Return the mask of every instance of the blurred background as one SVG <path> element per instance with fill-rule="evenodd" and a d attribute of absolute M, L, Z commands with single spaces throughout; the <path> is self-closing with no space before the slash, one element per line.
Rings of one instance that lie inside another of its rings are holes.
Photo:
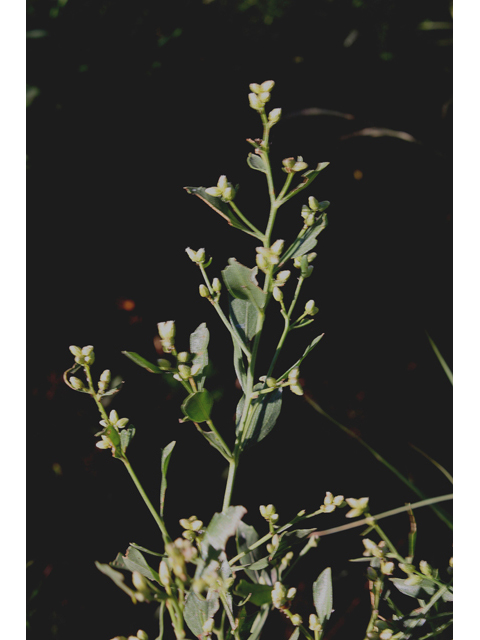
<path fill-rule="evenodd" d="M 127 596 L 96 570 L 94 560 L 109 562 L 131 542 L 159 549 L 157 529 L 121 464 L 94 446 L 99 417 L 93 402 L 63 385 L 62 373 L 72 365 L 68 345 L 95 345 L 97 378 L 106 367 L 126 382 L 111 404 L 138 428 L 128 456 L 154 502 L 160 483 L 160 449 L 173 440 L 178 441 L 170 463 L 166 518 L 173 536 L 181 535 L 177 519 L 195 514 L 206 522 L 221 507 L 224 485 L 222 459 L 187 425 L 178 424 L 183 391 L 135 366 L 120 351 L 135 350 L 154 362 L 156 322 L 176 319 L 178 347 L 188 348 L 188 335 L 204 320 L 210 329 L 210 390 L 215 393 L 214 421 L 230 443 L 238 394 L 228 338 L 212 307 L 198 296 L 199 273 L 183 251 L 204 246 L 213 259 L 209 274 L 217 277 L 231 256 L 253 267 L 256 242 L 233 228 L 182 187 L 215 185 L 220 173 L 241 187 L 236 201 L 260 229 L 267 220 L 265 177 L 247 167 L 248 137 L 261 136 L 260 118 L 248 105 L 248 83 L 276 80 L 269 108 L 282 107 L 283 119 L 272 131 L 272 159 L 279 184 L 282 157 L 302 155 L 309 165 L 330 161 L 308 192 L 281 208 L 275 238 L 292 239 L 301 225 L 300 211 L 309 194 L 331 202 L 328 229 L 319 236 L 314 274 L 304 287 L 301 302 L 313 298 L 320 310 L 313 324 L 293 334 L 282 356 L 278 374 L 290 366 L 319 332 L 326 335 L 301 368 L 304 388 L 325 410 L 372 445 L 430 497 L 450 492 L 449 482 L 413 448 L 414 444 L 451 471 L 452 389 L 427 340 L 428 331 L 450 366 L 452 357 L 452 153 L 452 7 L 448 0 L 176 0 L 27 0 L 27 179 L 30 216 L 30 317 L 35 318 L 34 344 L 42 343 L 46 356 L 28 366 L 28 638 L 35 639 L 107 639 L 143 628 L 155 638 L 154 606 L 132 605 Z M 317 510 L 326 491 L 356 497 L 369 495 L 373 514 L 415 500 L 416 496 L 360 446 L 298 397 L 287 392 L 277 427 L 261 444 L 247 452 L 240 467 L 233 503 L 247 506 L 246 521 L 263 530 L 257 506 L 273 502 L 286 521 L 300 509 Z M 333 568 L 335 612 L 327 639 L 361 638 L 370 614 L 364 567 L 347 563 L 364 550 L 356 531 L 326 538 L 290 579 L 299 586 L 298 611 L 307 617 L 311 609 L 311 583 L 326 565 Z M 418 556 L 445 571 L 451 552 L 450 532 L 430 509 L 418 510 Z M 266 368 L 281 331 L 281 322 L 273 317 L 259 357 Z M 407 517 L 386 521 L 385 529 L 404 552 L 409 526 Z M 292 629 L 277 615 L 275 637 L 288 638 Z M 342 512 L 315 524 L 324 529 L 344 522 Z"/>

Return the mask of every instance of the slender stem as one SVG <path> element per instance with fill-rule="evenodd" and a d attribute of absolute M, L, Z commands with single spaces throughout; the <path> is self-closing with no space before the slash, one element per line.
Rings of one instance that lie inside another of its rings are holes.
<path fill-rule="evenodd" d="M 163 640 L 164 632 L 164 619 L 165 605 L 165 601 L 160 602 L 159 617 L 159 634 L 156 640 Z"/>
<path fill-rule="evenodd" d="M 234 342 L 239 346 L 246 356 L 248 361 L 250 361 L 251 355 L 248 349 L 240 338 L 236 333 L 229 322 L 219 304 L 214 298 L 214 292 L 204 267 L 201 263 L 199 266 L 206 284 L 211 296 L 211 302 L 225 326 L 230 333 Z"/>
<path fill-rule="evenodd" d="M 91 374 L 90 365 L 84 365 L 84 369 L 87 379 L 89 387 L 90 392 L 101 414 L 103 419 L 108 421 L 108 416 L 105 409 L 101 403 L 98 395 L 95 391 Z"/>
<path fill-rule="evenodd" d="M 328 414 L 310 397 L 308 395 L 304 395 L 305 399 L 312 407 L 316 411 L 322 415 L 349 435 L 356 440 L 370 452 L 373 456 L 393 473 L 408 487 L 421 498 L 425 498 L 425 494 L 410 481 L 390 463 L 374 449 L 369 445 L 353 431 L 348 428 Z M 453 526 L 449 518 L 443 512 L 443 511 L 433 506 L 432 508 L 440 519 L 453 531 Z"/>
<path fill-rule="evenodd" d="M 158 514 L 145 492 L 132 467 L 130 463 L 126 458 L 122 458 L 122 462 L 123 461 L 132 479 L 144 501 L 147 507 L 151 513 L 160 529 L 162 536 L 165 545 L 172 541 L 171 540 L 167 531 L 162 517 Z"/>
<path fill-rule="evenodd" d="M 226 511 L 226 510 L 230 505 L 232 497 L 234 483 L 239 462 L 238 458 L 232 458 L 229 463 L 229 469 L 226 487 L 225 490 L 222 511 Z"/>
<path fill-rule="evenodd" d="M 255 227 L 242 213 L 237 206 L 233 201 L 228 202 L 232 208 L 241 220 L 246 224 L 255 232 L 259 239 L 263 240 L 264 236 L 264 234 Z"/>
<path fill-rule="evenodd" d="M 214 425 L 213 420 L 209 419 L 205 421 L 211 429 L 215 434 L 225 449 L 230 458 L 232 457 L 232 453 L 231 453 L 230 449 Z"/>

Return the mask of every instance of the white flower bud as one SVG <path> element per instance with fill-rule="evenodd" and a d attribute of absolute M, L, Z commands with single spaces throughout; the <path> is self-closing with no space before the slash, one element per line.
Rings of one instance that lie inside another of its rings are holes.
<path fill-rule="evenodd" d="M 230 185 L 228 186 L 227 186 L 223 192 L 223 199 L 228 202 L 232 201 L 234 199 L 235 193 L 234 188 Z"/>
<path fill-rule="evenodd" d="M 292 273 L 288 270 L 285 270 L 281 271 L 276 274 L 276 278 L 277 282 L 284 283 L 288 280 L 291 274 Z"/>
<path fill-rule="evenodd" d="M 302 386 L 298 383 L 290 385 L 290 390 L 295 394 L 301 396 L 304 394 Z"/>
<path fill-rule="evenodd" d="M 268 113 L 268 119 L 271 124 L 275 124 L 280 120 L 282 112 L 281 108 L 277 108 Z"/>
<path fill-rule="evenodd" d="M 251 83 L 249 86 L 250 90 L 254 93 L 259 93 L 263 90 L 262 89 L 259 84 L 255 83 Z"/>
<path fill-rule="evenodd" d="M 190 366 L 183 364 L 179 364 L 178 366 L 178 370 L 180 377 L 184 380 L 188 380 L 191 376 L 191 370 Z"/>
<path fill-rule="evenodd" d="M 288 600 L 293 600 L 296 594 L 297 590 L 296 588 L 292 587 L 287 592 L 286 596 Z"/>
<path fill-rule="evenodd" d="M 293 171 L 296 172 L 300 172 L 305 170 L 308 168 L 308 164 L 303 161 L 297 161 L 292 168 Z"/>
<path fill-rule="evenodd" d="M 311 195 L 308 199 L 308 204 L 311 210 L 314 211 L 318 211 L 319 207 L 319 204 L 317 199 L 312 196 Z"/>
<path fill-rule="evenodd" d="M 315 631 L 320 631 L 322 630 L 322 626 L 318 617 L 314 614 L 310 614 L 309 619 L 309 629 Z"/>
<path fill-rule="evenodd" d="M 169 568 L 165 560 L 160 561 L 159 569 L 159 573 L 160 583 L 165 587 L 170 585 L 172 580 Z"/>
<path fill-rule="evenodd" d="M 285 605 L 286 601 L 286 597 L 287 591 L 284 585 L 283 586 L 280 582 L 276 582 L 271 594 L 272 600 L 274 607 L 280 609 Z"/>
<path fill-rule="evenodd" d="M 125 427 L 128 424 L 129 420 L 128 418 L 123 418 L 119 420 L 118 420 L 115 426 L 118 428 L 116 429 L 121 429 Z"/>
<path fill-rule="evenodd" d="M 280 288 L 276 286 L 273 289 L 273 295 L 274 299 L 278 302 L 281 302 L 283 299 L 283 294 Z"/>
<path fill-rule="evenodd" d="M 263 102 L 261 101 L 256 93 L 251 93 L 248 95 L 250 107 L 255 110 L 260 112 L 263 108 Z"/>
<path fill-rule="evenodd" d="M 284 244 L 284 240 L 277 240 L 271 245 L 270 250 L 271 252 L 278 256 L 280 256 L 283 250 Z"/>
<path fill-rule="evenodd" d="M 222 194 L 222 190 L 217 187 L 208 187 L 210 188 L 206 188 L 205 191 L 208 195 L 215 197 L 220 197 Z"/>
<path fill-rule="evenodd" d="M 139 640 L 149 640 L 148 635 L 146 632 L 140 629 L 141 630 L 138 630 L 136 635 L 138 639 Z"/>
<path fill-rule="evenodd" d="M 310 300 L 306 303 L 305 307 L 305 311 L 308 315 L 313 316 L 317 314 L 319 310 L 315 305 L 315 304 L 314 300 Z"/>
<path fill-rule="evenodd" d="M 177 358 L 178 362 L 185 363 L 186 363 L 190 360 L 190 356 L 191 357 L 189 352 L 180 352 L 179 354 L 178 352 Z"/>
<path fill-rule="evenodd" d="M 269 92 L 263 92 L 259 94 L 258 93 L 258 98 L 263 104 L 267 103 L 270 99 L 271 97 Z"/>
<path fill-rule="evenodd" d="M 78 378 L 73 376 L 69 378 L 69 381 L 72 387 L 76 390 L 81 390 L 85 389 L 85 386 L 83 382 Z"/>
<path fill-rule="evenodd" d="M 159 335 L 162 340 L 172 340 L 175 336 L 176 330 L 175 325 L 175 321 L 166 321 L 157 324 L 158 331 Z"/>
<path fill-rule="evenodd" d="M 199 293 L 202 298 L 208 298 L 210 295 L 209 291 L 206 285 L 202 284 L 200 284 L 199 287 Z"/>
<path fill-rule="evenodd" d="M 213 630 L 214 624 L 214 619 L 209 617 L 203 625 L 202 629 L 205 635 L 210 636 Z"/>
<path fill-rule="evenodd" d="M 147 591 L 149 590 L 149 586 L 147 581 L 144 576 L 137 571 L 133 571 L 132 576 L 132 582 L 134 586 L 138 591 L 143 592 Z"/>
<path fill-rule="evenodd" d="M 262 83 L 260 88 L 262 92 L 270 92 L 273 88 L 275 84 L 276 83 L 272 80 L 267 80 Z"/>
<path fill-rule="evenodd" d="M 212 290 L 218 293 L 221 291 L 222 286 L 221 282 L 218 278 L 214 278 L 212 284 Z"/>
<path fill-rule="evenodd" d="M 116 410 L 111 410 L 109 416 L 109 421 L 113 424 L 115 425 L 117 422 L 119 418 L 119 416 Z"/>
<path fill-rule="evenodd" d="M 70 352 L 75 356 L 81 356 L 82 354 L 82 350 L 80 347 L 73 345 L 72 344 L 69 348 Z"/>
<path fill-rule="evenodd" d="M 295 626 L 299 626 L 301 625 L 303 621 L 302 617 L 298 614 L 293 614 L 290 619 L 293 625 Z"/>
<path fill-rule="evenodd" d="M 217 186 L 221 191 L 222 192 L 224 191 L 228 184 L 226 175 L 221 175 L 218 180 L 217 185 Z"/>

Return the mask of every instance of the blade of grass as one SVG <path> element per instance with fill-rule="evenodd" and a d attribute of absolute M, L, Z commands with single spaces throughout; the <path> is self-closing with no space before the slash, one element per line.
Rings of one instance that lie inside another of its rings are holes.
<path fill-rule="evenodd" d="M 452 372 L 445 361 L 437 347 L 435 343 L 430 336 L 426 330 L 426 334 L 432 348 L 439 361 L 447 376 L 451 384 L 453 385 L 453 376 Z"/>
<path fill-rule="evenodd" d="M 390 463 L 374 449 L 369 445 L 353 431 L 335 419 L 324 411 L 312 398 L 305 394 L 304 398 L 310 405 L 315 410 L 350 436 L 355 439 L 364 447 L 381 463 L 393 473 L 420 498 L 425 499 L 425 494 L 409 480 L 395 467 Z M 450 519 L 443 510 L 432 504 L 431 507 L 442 521 L 453 531 L 453 525 Z"/>
<path fill-rule="evenodd" d="M 422 455 L 438 468 L 441 473 L 449 480 L 452 485 L 453 483 L 453 478 L 451 474 L 439 463 L 432 458 L 427 454 L 415 445 L 411 443 L 409 443 L 411 447 Z"/>

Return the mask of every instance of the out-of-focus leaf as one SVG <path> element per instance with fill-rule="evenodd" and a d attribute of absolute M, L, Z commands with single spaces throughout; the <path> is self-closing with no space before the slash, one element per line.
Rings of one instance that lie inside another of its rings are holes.
<path fill-rule="evenodd" d="M 148 579 L 160 582 L 158 573 L 149 566 L 141 552 L 137 549 L 130 546 L 127 550 L 126 554 L 123 558 L 123 561 L 127 569 L 131 571 L 137 571 Z"/>
<path fill-rule="evenodd" d="M 323 626 L 325 620 L 329 619 L 333 609 L 333 600 L 332 581 L 331 568 L 327 567 L 319 576 L 313 585 L 313 597 L 315 608 L 320 622 Z"/>
<path fill-rule="evenodd" d="M 209 545 L 217 550 L 224 550 L 228 539 L 235 534 L 241 520 L 246 513 L 246 509 L 242 506 L 230 506 L 223 512 L 215 514 L 206 529 L 202 543 L 202 554 L 204 549 Z"/>
<path fill-rule="evenodd" d="M 200 368 L 197 375 L 201 375 L 208 364 L 208 353 L 207 349 L 210 335 L 205 322 L 196 327 L 198 328 L 190 335 L 190 351 L 193 355 L 192 366 L 199 366 Z M 200 380 L 201 384 L 198 386 L 200 391 L 203 387 L 203 380 Z"/>
<path fill-rule="evenodd" d="M 236 543 L 238 553 L 246 552 L 251 546 L 257 542 L 259 538 L 258 534 L 253 526 L 248 525 L 241 521 L 238 526 L 236 534 Z M 243 565 L 251 565 L 261 559 L 262 552 L 259 547 L 247 553 L 239 562 Z M 253 582 L 258 583 L 259 579 L 259 575 L 256 570 L 249 568 L 245 570 L 246 574 Z"/>
<path fill-rule="evenodd" d="M 231 452 L 227 449 L 214 431 L 203 431 L 203 435 L 215 449 L 216 449 L 229 461 L 231 457 Z"/>
<path fill-rule="evenodd" d="M 97 562 L 95 562 L 97 569 L 107 576 L 121 589 L 131 597 L 133 603 L 136 603 L 135 592 L 127 586 L 124 582 L 124 575 L 118 571 L 114 570 L 110 565 Z"/>
<path fill-rule="evenodd" d="M 163 372 L 157 365 L 150 362 L 135 352 L 126 351 L 122 351 L 122 353 L 135 363 L 148 371 L 152 372 L 157 374 Z"/>
<path fill-rule="evenodd" d="M 162 449 L 161 458 L 161 474 L 162 476 L 160 492 L 160 515 L 163 517 L 164 510 L 165 496 L 167 485 L 167 473 L 168 467 L 173 449 L 177 441 L 173 441 L 166 446 L 166 447 Z"/>
<path fill-rule="evenodd" d="M 321 334 L 314 339 L 306 349 L 301 357 L 283 374 L 277 380 L 281 381 L 287 378 L 289 373 L 295 368 L 299 366 L 302 362 L 315 347 L 322 338 L 323 338 L 324 334 Z"/>
<path fill-rule="evenodd" d="M 185 620 L 192 633 L 197 637 L 203 637 L 203 626 L 209 617 L 213 617 L 218 610 L 220 605 L 218 593 L 213 591 L 209 592 L 206 599 L 200 598 L 192 589 L 188 594 L 185 602 L 184 615 Z"/>
<path fill-rule="evenodd" d="M 135 429 L 133 425 L 128 428 L 123 429 L 120 433 L 120 437 L 121 447 L 122 451 L 125 453 L 129 445 L 135 434 Z"/>
<path fill-rule="evenodd" d="M 404 579 L 398 578 L 390 578 L 390 580 L 399 591 L 405 595 L 415 598 L 420 598 L 425 599 L 426 594 L 430 596 L 434 594 L 436 590 L 436 584 L 426 578 L 422 579 L 419 583 L 411 585 L 407 582 L 408 578 Z"/>

